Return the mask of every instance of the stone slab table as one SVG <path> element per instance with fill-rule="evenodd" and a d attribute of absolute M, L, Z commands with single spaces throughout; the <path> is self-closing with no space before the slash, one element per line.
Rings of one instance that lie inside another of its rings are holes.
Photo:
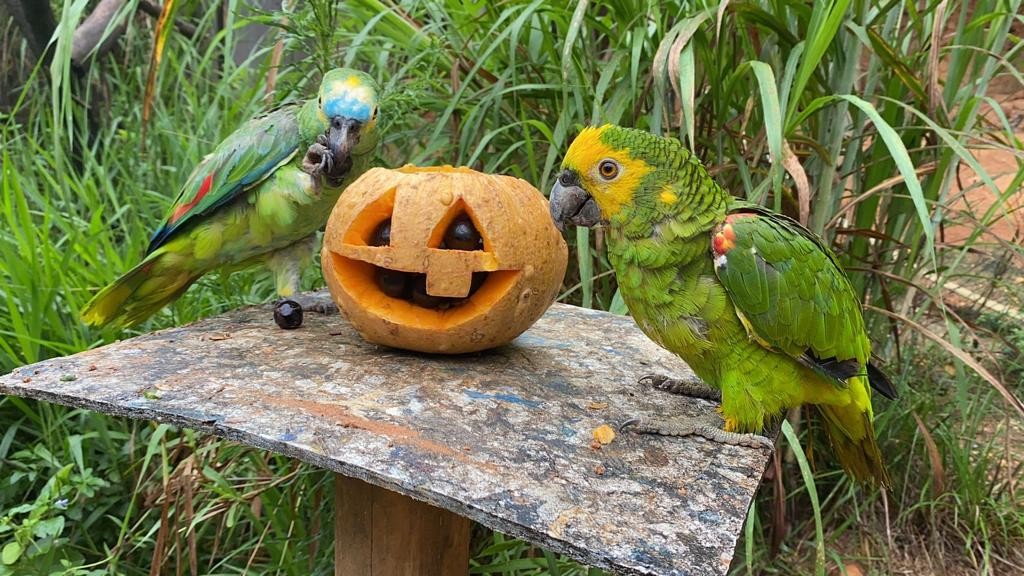
<path fill-rule="evenodd" d="M 454 357 L 420 355 L 368 344 L 341 318 L 325 292 L 303 294 L 306 322 L 299 330 L 282 331 L 273 324 L 269 306 L 244 308 L 179 328 L 166 329 L 70 356 L 22 367 L 0 378 L 0 393 L 188 427 L 260 449 L 281 453 L 336 472 L 336 573 L 340 575 L 466 574 L 470 520 L 614 573 L 706 576 L 726 574 L 749 506 L 771 455 L 766 450 L 722 445 L 699 438 L 664 438 L 621 433 L 608 445 L 595 444 L 593 430 L 633 416 L 655 419 L 707 413 L 715 408 L 710 402 L 640 389 L 634 382 L 647 372 L 686 374 L 688 366 L 644 337 L 629 318 L 557 304 L 512 344 L 488 352 Z"/>

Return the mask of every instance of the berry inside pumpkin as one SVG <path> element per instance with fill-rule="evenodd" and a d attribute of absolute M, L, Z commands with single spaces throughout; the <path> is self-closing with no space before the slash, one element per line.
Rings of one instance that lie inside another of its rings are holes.
<path fill-rule="evenodd" d="M 374 274 L 377 285 L 386 296 L 408 301 L 418 306 L 429 309 L 446 309 L 461 305 L 479 289 L 487 279 L 488 273 L 480 271 L 473 272 L 469 292 L 465 297 L 434 296 L 427 291 L 427 276 L 423 273 L 407 272 L 375 266 Z M 448 225 L 439 249 L 470 251 L 483 249 L 483 239 L 470 217 L 466 214 L 460 214 Z M 377 226 L 370 237 L 368 244 L 375 247 L 390 246 L 391 221 L 389 217 Z"/>

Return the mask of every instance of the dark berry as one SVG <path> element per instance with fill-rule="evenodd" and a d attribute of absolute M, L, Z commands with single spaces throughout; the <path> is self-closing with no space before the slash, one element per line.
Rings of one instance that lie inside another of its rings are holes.
<path fill-rule="evenodd" d="M 390 245 L 391 220 L 387 219 L 377 226 L 370 240 L 370 246 L 386 246 Z"/>
<path fill-rule="evenodd" d="M 294 329 L 300 327 L 303 321 L 303 310 L 300 304 L 292 300 L 282 300 L 277 303 L 274 308 L 274 319 L 276 323 L 280 328 L 288 330 Z"/>
<path fill-rule="evenodd" d="M 443 306 L 447 307 L 449 299 L 444 297 L 439 297 L 428 294 L 426 290 L 426 274 L 416 274 L 412 283 L 411 300 L 414 304 L 425 308 L 436 309 Z"/>
<path fill-rule="evenodd" d="M 377 268 L 375 272 L 375 278 L 378 286 L 383 293 L 393 298 L 406 298 L 409 284 L 409 273 L 395 270 L 391 270 L 383 268 Z"/>
<path fill-rule="evenodd" d="M 447 249 L 471 251 L 482 249 L 482 239 L 479 233 L 468 216 L 463 215 L 456 218 L 447 229 L 444 236 L 444 244 Z"/>
<path fill-rule="evenodd" d="M 472 276 L 471 285 L 469 292 L 467 297 L 472 295 L 483 285 L 487 278 L 488 274 L 487 272 L 473 272 Z"/>

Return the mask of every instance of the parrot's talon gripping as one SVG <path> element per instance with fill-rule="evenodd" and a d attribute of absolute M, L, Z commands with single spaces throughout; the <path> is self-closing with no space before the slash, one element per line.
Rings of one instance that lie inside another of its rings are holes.
<path fill-rule="evenodd" d="M 643 387 L 649 386 L 655 389 L 673 394 L 720 402 L 722 398 L 720 390 L 713 389 L 696 377 L 689 379 L 675 379 L 661 374 L 653 373 L 642 376 L 637 383 Z"/>
<path fill-rule="evenodd" d="M 736 446 L 774 450 L 774 443 L 771 439 L 759 434 L 729 432 L 715 426 L 695 420 L 681 419 L 672 422 L 648 424 L 641 419 L 634 417 L 626 420 L 619 424 L 617 428 L 621 432 L 629 430 L 635 433 L 675 437 L 698 436 L 713 442 Z"/>
<path fill-rule="evenodd" d="M 332 303 L 330 304 L 319 302 L 309 306 L 304 307 L 304 310 L 324 315 L 338 313 L 338 307 Z"/>
<path fill-rule="evenodd" d="M 328 147 L 324 144 L 320 142 L 318 137 L 318 141 L 310 146 L 302 162 L 302 170 L 315 177 L 319 177 L 330 173 L 333 171 L 334 160 L 333 155 Z"/>
<path fill-rule="evenodd" d="M 281 328 L 287 330 L 295 329 L 301 326 L 303 321 L 303 308 L 298 302 L 288 299 L 282 299 L 275 304 L 273 316 L 276 324 Z"/>
<path fill-rule="evenodd" d="M 638 426 L 642 424 L 642 419 L 637 417 L 633 417 L 625 420 L 618 424 L 617 424 L 616 428 L 618 432 L 622 432 L 634 426 Z"/>

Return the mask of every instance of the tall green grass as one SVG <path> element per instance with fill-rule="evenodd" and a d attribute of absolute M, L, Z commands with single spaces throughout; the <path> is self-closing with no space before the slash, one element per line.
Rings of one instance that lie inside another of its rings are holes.
<path fill-rule="evenodd" d="M 194 43 L 171 31 L 155 78 L 152 113 L 143 132 L 142 113 L 154 22 L 133 17 L 116 53 L 97 62 L 79 86 L 72 83 L 66 42 L 86 4 L 65 0 L 54 63 L 27 80 L 17 105 L 0 115 L 0 294 L 9 313 L 0 315 L 0 371 L 132 334 L 85 329 L 75 315 L 93 292 L 136 261 L 177 187 L 204 152 L 267 104 L 308 93 L 323 69 L 348 64 L 368 70 L 384 86 L 382 165 L 450 163 L 518 175 L 547 191 L 565 148 L 583 125 L 611 122 L 679 137 L 699 154 L 719 182 L 736 194 L 802 219 L 837 248 L 866 303 L 873 337 L 905 394 L 898 404 L 878 404 L 878 430 L 898 486 L 887 499 L 853 486 L 825 460 L 814 420 L 798 422 L 799 442 L 774 472 L 781 492 L 767 485 L 754 511 L 737 569 L 752 572 L 810 571 L 852 557 L 881 571 L 891 570 L 907 545 L 938 550 L 937 560 L 994 574 L 1019 564 L 1024 531 L 1014 460 L 999 450 L 1018 421 L 1007 405 L 1021 390 L 1019 372 L 1004 372 L 970 342 L 993 340 L 966 310 L 949 308 L 941 288 L 946 281 L 971 279 L 1013 290 L 985 270 L 994 262 L 1021 262 L 1021 247 L 982 235 L 1007 212 L 1005 201 L 1024 181 L 1019 130 L 989 87 L 996 81 L 1021 84 L 1021 2 L 822 1 L 668 2 L 621 0 L 568 2 L 309 1 L 286 14 L 259 12 L 231 0 L 224 20 L 191 4 L 176 10 L 200 28 Z M 0 401 L 0 479 L 0 544 L 19 542 L 19 568 L 145 572 L 161 557 L 167 571 L 330 573 L 330 542 L 308 524 L 325 497 L 325 474 L 290 461 L 175 430 L 8 398 Z M 177 324 L 271 297 L 272 287 L 263 275 L 249 272 L 207 278 L 140 330 Z M 569 238 L 574 250 L 563 300 L 624 313 L 599 233 L 580 229 Z M 473 573 L 574 574 L 583 569 L 495 534 L 478 545 Z M 1002 185 L 977 162 L 973 149 L 1001 150 L 1017 159 L 1018 170 Z M 241 65 L 232 58 L 243 30 L 257 22 L 277 27 Z M 994 202 L 979 214 L 963 214 L 960 185 L 985 189 Z M 269 103 L 264 97 L 274 41 L 283 42 L 285 58 Z M 928 343 L 908 320 L 964 350 L 958 358 Z M 5 42 L 3 66 L 26 77 L 30 69 Z M 89 134 L 82 107 L 88 104 L 103 118 Z M 963 243 L 944 240 L 954 223 L 970 230 Z M 971 368 L 968 352 L 986 363 L 988 381 Z M 315 271 L 309 271 L 307 287 L 321 284 Z M 124 485 L 138 487 L 134 498 L 126 499 Z"/>

